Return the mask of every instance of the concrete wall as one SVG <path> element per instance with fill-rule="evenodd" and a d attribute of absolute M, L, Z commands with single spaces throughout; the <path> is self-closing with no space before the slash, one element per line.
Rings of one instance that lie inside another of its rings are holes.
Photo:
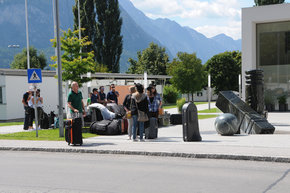
<path fill-rule="evenodd" d="M 25 76 L 5 76 L 6 82 L 6 94 L 3 96 L 6 96 L 6 117 L 1 115 L 0 116 L 0 120 L 25 118 L 24 117 L 24 111 L 22 101 L 22 97 L 25 92 L 29 89 L 29 85 L 27 82 L 27 77 Z M 56 111 L 58 102 L 57 97 L 58 96 L 57 91 L 58 91 L 57 86 L 57 81 L 58 80 L 53 77 L 42 77 L 43 79 L 43 83 L 38 84 L 38 88 L 40 88 L 41 92 L 41 96 L 42 96 L 44 100 L 44 104 L 43 102 L 45 112 L 49 113 L 51 110 Z"/>
<path fill-rule="evenodd" d="M 2 119 L 6 119 L 7 115 L 7 111 L 6 96 L 6 80 L 5 76 L 1 75 L 0 78 L 0 86 L 2 89 L 2 94 L 3 102 L 4 103 L 0 104 L 0 120 Z"/>
<path fill-rule="evenodd" d="M 245 71 L 251 70 L 257 68 L 257 59 L 256 57 L 257 53 L 257 49 L 256 42 L 257 44 L 256 33 L 256 25 L 260 23 L 280 22 L 283 21 L 290 21 L 290 4 L 277 4 L 279 5 L 257 6 L 259 7 L 243 8 L 242 11 L 242 84 L 242 96 L 245 100 Z"/>

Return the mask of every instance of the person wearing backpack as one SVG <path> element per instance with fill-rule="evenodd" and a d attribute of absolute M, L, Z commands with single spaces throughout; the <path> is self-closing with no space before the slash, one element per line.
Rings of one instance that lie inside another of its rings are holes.
<path fill-rule="evenodd" d="M 134 142 L 138 140 L 136 138 L 137 130 L 137 123 L 139 127 L 140 141 L 144 141 L 143 137 L 144 127 L 144 122 L 148 121 L 148 102 L 146 94 L 144 94 L 144 88 L 142 84 L 139 83 L 135 85 L 137 92 L 132 95 L 133 100 L 132 101 L 132 109 L 131 109 L 133 120 L 133 140 Z"/>

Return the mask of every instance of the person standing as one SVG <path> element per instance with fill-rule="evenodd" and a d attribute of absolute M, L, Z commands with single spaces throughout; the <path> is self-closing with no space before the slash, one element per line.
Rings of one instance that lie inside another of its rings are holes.
<path fill-rule="evenodd" d="M 99 87 L 100 91 L 99 92 L 99 96 L 98 103 L 100 103 L 104 105 L 106 105 L 107 101 L 106 100 L 106 94 L 104 92 L 104 86 Z"/>
<path fill-rule="evenodd" d="M 149 118 L 154 117 L 154 118 L 158 118 L 159 106 L 159 101 L 158 101 L 156 96 L 153 93 L 154 88 L 153 90 L 153 88 L 149 86 L 147 89 L 147 98 L 148 102 L 149 112 L 148 114 Z"/>
<path fill-rule="evenodd" d="M 154 97 L 155 98 L 153 104 L 155 109 L 156 107 L 158 108 L 157 111 L 157 119 L 158 117 L 159 110 L 162 108 L 162 100 L 161 95 L 157 92 L 156 87 L 156 85 L 155 84 L 151 84 L 148 86 L 152 88 L 151 90 L 152 94 Z M 152 110 L 155 111 L 155 110 L 156 109 Z"/>
<path fill-rule="evenodd" d="M 70 107 L 71 118 L 81 117 L 82 119 L 83 127 L 84 125 L 84 120 L 83 118 L 86 114 L 84 104 L 82 98 L 83 100 L 82 94 L 79 90 L 79 88 L 78 83 L 74 81 L 74 82 L 71 83 L 71 91 L 68 96 L 68 101 L 67 101 L 69 109 Z"/>
<path fill-rule="evenodd" d="M 29 124 L 30 112 L 28 102 L 29 96 L 30 96 L 32 91 L 30 90 L 29 90 L 23 94 L 22 103 L 24 107 L 25 113 L 24 124 L 23 128 L 24 130 L 28 130 Z"/>
<path fill-rule="evenodd" d="M 130 88 L 129 86 L 129 90 L 130 94 L 127 95 L 124 100 L 123 105 L 126 112 L 128 123 L 128 139 L 131 140 L 132 133 L 133 121 L 131 109 L 132 109 L 132 96 L 136 91 L 136 90 L 135 86 L 131 86 Z"/>
<path fill-rule="evenodd" d="M 118 104 L 118 99 L 119 95 L 118 91 L 115 90 L 115 85 L 113 84 L 111 84 L 111 89 L 109 93 L 107 95 L 107 99 L 108 103 L 114 103 Z"/>
<path fill-rule="evenodd" d="M 33 129 L 33 121 L 35 117 L 34 102 L 33 103 L 34 92 L 32 92 L 34 91 L 30 92 L 30 94 L 28 98 L 29 114 L 29 116 L 28 127 L 29 125 L 28 129 Z"/>
<path fill-rule="evenodd" d="M 139 127 L 140 141 L 144 141 L 143 137 L 144 127 L 144 122 L 148 121 L 148 115 L 147 117 L 148 111 L 148 102 L 146 94 L 144 94 L 144 89 L 143 85 L 139 84 L 136 84 L 136 88 L 137 92 L 132 95 L 133 100 L 132 101 L 132 108 L 133 126 L 133 141 L 137 141 L 136 137 L 137 125 L 138 123 Z"/>
<path fill-rule="evenodd" d="M 38 117 L 37 115 L 38 121 L 38 127 L 40 127 L 40 120 L 43 115 L 44 112 L 42 108 L 43 106 L 43 99 L 40 95 L 40 89 L 37 89 L 36 93 L 36 97 L 32 97 L 31 99 L 34 106 L 35 105 L 37 109 L 37 113 Z M 36 98 L 36 102 L 35 100 Z"/>

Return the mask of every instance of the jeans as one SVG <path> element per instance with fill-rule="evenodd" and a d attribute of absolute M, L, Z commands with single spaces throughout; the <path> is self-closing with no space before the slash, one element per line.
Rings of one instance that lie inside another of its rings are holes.
<path fill-rule="evenodd" d="M 29 117 L 30 119 L 29 115 L 30 117 L 29 112 L 29 107 L 28 106 L 24 106 L 25 114 L 24 122 L 24 126 L 23 129 L 26 130 L 28 129 L 29 125 Z"/>
<path fill-rule="evenodd" d="M 128 135 L 131 139 L 132 133 L 133 128 L 132 130 L 133 124 L 133 118 L 129 118 L 131 119 L 128 119 Z"/>
<path fill-rule="evenodd" d="M 138 120 L 138 116 L 136 115 L 134 115 L 132 116 L 133 120 L 133 128 L 132 126 L 133 132 L 132 131 L 133 135 L 133 139 L 136 139 L 137 129 L 137 124 L 139 124 L 139 130 L 140 140 L 144 139 L 143 138 L 144 128 L 144 122 L 140 122 L 136 120 Z"/>

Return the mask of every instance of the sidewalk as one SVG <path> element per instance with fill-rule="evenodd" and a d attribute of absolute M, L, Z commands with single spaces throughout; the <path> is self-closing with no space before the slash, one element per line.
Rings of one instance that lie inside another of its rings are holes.
<path fill-rule="evenodd" d="M 290 113 L 269 113 L 269 120 L 276 128 L 275 135 L 247 135 L 225 136 L 221 136 L 216 133 L 214 126 L 215 118 L 199 120 L 199 127 L 202 138 L 202 142 L 183 142 L 182 133 L 182 125 L 171 126 L 159 128 L 158 140 L 146 140 L 146 142 L 134 142 L 127 140 L 127 135 L 113 136 L 102 136 L 86 139 L 85 138 L 83 146 L 68 146 L 66 142 L 62 141 L 30 141 L 8 140 L 0 140 L 0 150 L 42 151 L 55 152 L 70 152 L 93 153 L 120 154 L 162 156 L 172 156 L 177 157 L 200 158 L 229 159 L 244 160 L 267 161 L 285 162 L 290 163 Z"/>

